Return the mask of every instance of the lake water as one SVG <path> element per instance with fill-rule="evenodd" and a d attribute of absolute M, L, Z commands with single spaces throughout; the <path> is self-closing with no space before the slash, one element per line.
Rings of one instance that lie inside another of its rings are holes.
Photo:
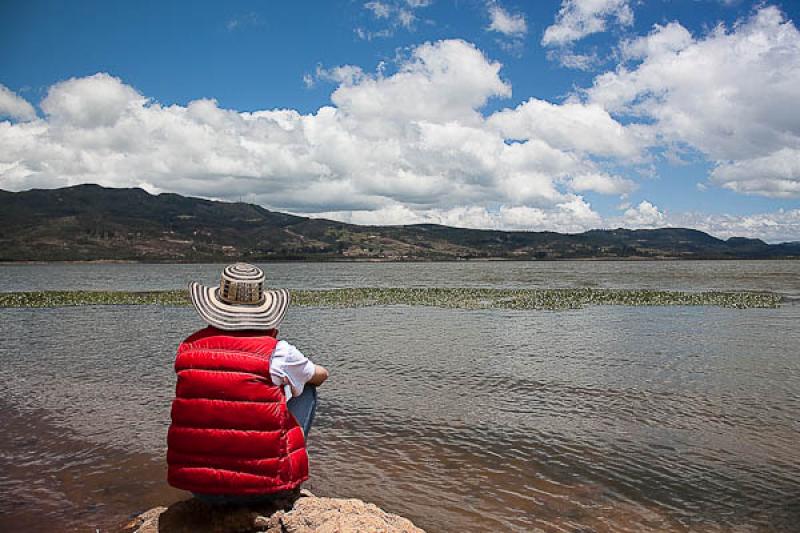
<path fill-rule="evenodd" d="M 320 389 L 321 403 L 310 439 L 312 490 L 321 495 L 362 498 L 407 517 L 430 531 L 796 531 L 800 518 L 800 304 L 800 262 L 630 262 L 343 264 L 271 264 L 264 267 L 276 286 L 322 288 L 347 286 L 596 287 L 775 290 L 789 298 L 779 309 L 732 310 L 707 307 L 596 307 L 564 311 L 476 311 L 396 306 L 349 309 L 290 309 L 281 334 L 331 371 L 331 380 Z M 172 365 L 176 343 L 202 324 L 190 308 L 96 306 L 54 309 L 0 309 L 0 376 L 3 436 L 0 446 L 0 530 L 105 530 L 141 510 L 185 497 L 164 483 L 165 438 L 174 384 Z M 0 291 L 50 289 L 162 289 L 183 287 L 190 278 L 212 283 L 220 265 L 0 265 Z"/>
<path fill-rule="evenodd" d="M 666 290 L 758 290 L 779 292 L 789 297 L 800 298 L 800 261 L 578 261 L 527 262 L 519 261 L 470 261 L 466 262 L 420 263 L 272 263 L 263 265 L 271 286 L 301 289 L 324 289 L 346 287 L 482 287 L 505 288 L 572 288 L 583 287 L 661 289 Z M 141 264 L 0 264 L 0 292 L 46 290 L 157 290 L 182 289 L 192 280 L 217 281 L 223 265 L 206 264 L 151 265 Z"/>

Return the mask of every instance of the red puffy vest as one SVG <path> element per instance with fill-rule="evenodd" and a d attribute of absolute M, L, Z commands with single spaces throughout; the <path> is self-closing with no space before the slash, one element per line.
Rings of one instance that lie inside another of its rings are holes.
<path fill-rule="evenodd" d="M 168 434 L 168 481 L 171 486 L 197 493 L 239 495 L 265 494 L 294 489 L 308 478 L 308 461 L 302 429 L 288 410 L 282 388 L 273 384 L 270 375 L 270 359 L 277 342 L 275 338 L 252 332 L 223 331 L 208 326 L 190 336 L 179 346 L 175 363 L 177 378 L 176 394 L 171 413 L 172 422 Z"/>

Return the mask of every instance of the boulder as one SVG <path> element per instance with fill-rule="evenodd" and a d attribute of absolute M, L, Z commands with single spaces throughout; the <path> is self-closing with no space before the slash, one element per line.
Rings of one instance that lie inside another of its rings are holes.
<path fill-rule="evenodd" d="M 124 533 L 224 533 L 232 532 L 293 533 L 425 533 L 409 520 L 386 512 L 375 505 L 356 499 L 346 499 L 317 497 L 303 490 L 298 496 L 264 504 L 241 506 L 212 506 L 194 498 L 175 503 L 168 508 L 160 507 L 151 509 L 139 515 L 121 528 Z"/>

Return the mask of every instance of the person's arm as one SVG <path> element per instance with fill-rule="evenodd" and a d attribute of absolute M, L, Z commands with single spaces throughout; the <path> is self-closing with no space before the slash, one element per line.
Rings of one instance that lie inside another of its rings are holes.
<path fill-rule="evenodd" d="M 328 376 L 328 371 L 324 367 L 316 365 L 301 353 L 297 348 L 285 341 L 279 341 L 271 357 L 270 370 L 273 384 L 283 386 L 287 399 L 301 395 L 306 384 L 317 386 L 324 382 Z"/>
<path fill-rule="evenodd" d="M 329 375 L 328 370 L 324 367 L 320 365 L 315 365 L 314 373 L 311 378 L 307 381 L 308 384 L 316 386 L 319 386 L 328 379 Z"/>

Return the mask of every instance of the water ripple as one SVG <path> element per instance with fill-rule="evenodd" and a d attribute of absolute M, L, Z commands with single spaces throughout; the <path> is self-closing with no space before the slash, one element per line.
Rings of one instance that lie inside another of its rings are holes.
<path fill-rule="evenodd" d="M 293 309 L 283 328 L 284 335 L 331 370 L 332 378 L 321 390 L 321 404 L 310 442 L 313 491 L 325 494 L 360 497 L 407 516 L 432 531 L 492 530 L 503 531 L 728 531 L 789 530 L 800 520 L 796 475 L 800 468 L 799 427 L 800 307 L 763 310 L 594 308 L 560 313 L 469 311 L 425 308 Z M 137 510 L 136 502 L 166 501 L 177 496 L 163 484 L 163 454 L 174 381 L 171 365 L 177 341 L 200 324 L 190 308 L 98 307 L 75 309 L 0 309 L 4 342 L 0 347 L 0 384 L 5 390 L 4 426 L 9 437 L 0 447 L 0 490 L 4 496 L 3 516 L 16 518 L 18 527 L 32 509 L 85 528 Z"/>

